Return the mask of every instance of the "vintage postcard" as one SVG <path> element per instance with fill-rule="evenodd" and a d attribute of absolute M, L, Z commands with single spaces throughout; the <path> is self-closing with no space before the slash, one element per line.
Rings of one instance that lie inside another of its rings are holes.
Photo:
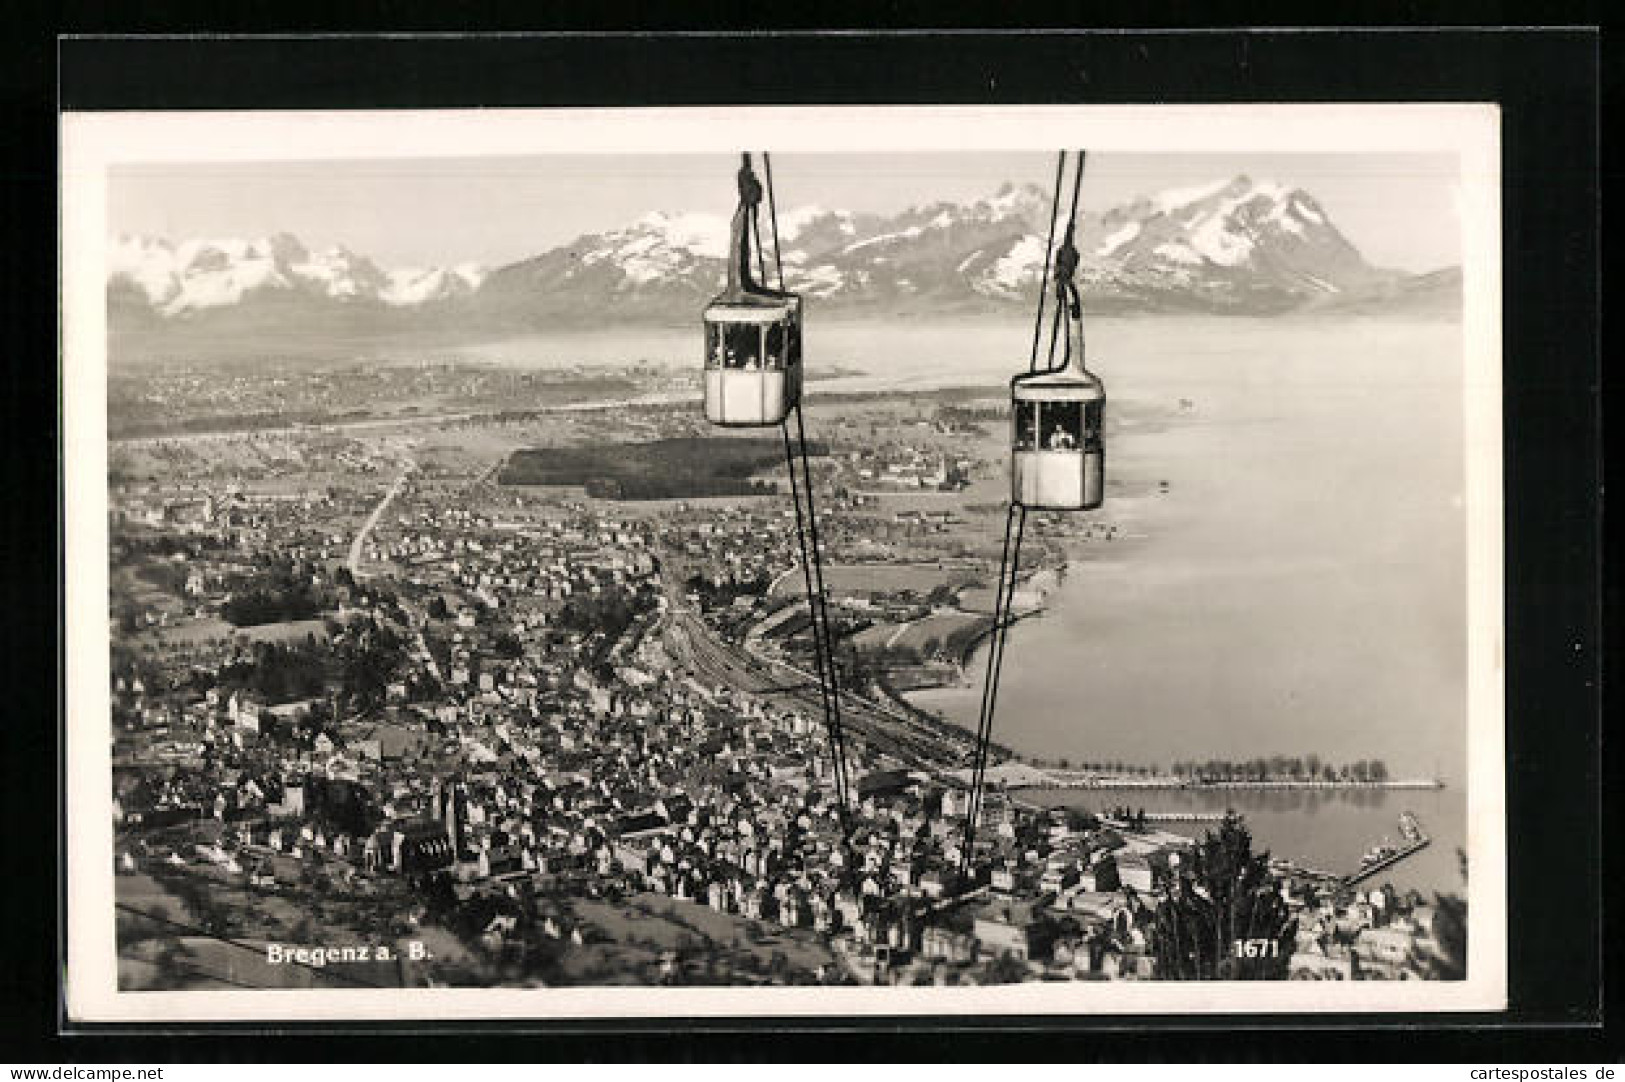
<path fill-rule="evenodd" d="M 67 113 L 62 121 L 67 700 L 67 1014 L 74 1021 L 1338 1012 L 1497 1010 L 1506 1007 L 1498 116 L 1492 105 Z"/>

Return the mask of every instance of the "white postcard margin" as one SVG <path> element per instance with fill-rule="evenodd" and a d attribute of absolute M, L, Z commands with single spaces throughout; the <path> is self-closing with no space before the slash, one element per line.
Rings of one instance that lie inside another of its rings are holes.
<path fill-rule="evenodd" d="M 61 324 L 65 665 L 67 1017 L 76 1022 L 662 1018 L 740 1016 L 1355 1013 L 1495 1011 L 1506 1008 L 1506 910 L 1499 110 L 1490 103 L 926 107 L 771 107 L 638 109 L 64 113 L 61 119 Z M 105 297 L 108 169 L 114 164 L 612 153 L 735 152 L 744 147 L 807 152 L 1051 150 L 1063 146 L 1110 152 L 1453 152 L 1460 162 L 1458 203 L 1463 237 L 1463 342 L 1468 650 L 1468 978 L 1462 982 L 1050 983 L 990 987 L 421 989 L 120 992 L 116 982 L 109 675 Z"/>

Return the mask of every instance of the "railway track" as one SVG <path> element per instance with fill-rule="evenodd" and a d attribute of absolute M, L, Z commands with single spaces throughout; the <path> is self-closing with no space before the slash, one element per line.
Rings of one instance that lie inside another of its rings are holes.
<path fill-rule="evenodd" d="M 720 641 L 693 616 L 685 612 L 674 618 L 673 629 L 680 632 L 687 661 L 696 672 L 712 682 L 818 714 L 822 708 L 812 676 L 782 662 L 769 663 L 743 656 Z M 874 748 L 915 768 L 937 771 L 956 767 L 953 751 L 969 751 L 955 747 L 943 734 L 926 729 L 920 722 L 849 692 L 842 692 L 843 721 L 850 731 Z"/>

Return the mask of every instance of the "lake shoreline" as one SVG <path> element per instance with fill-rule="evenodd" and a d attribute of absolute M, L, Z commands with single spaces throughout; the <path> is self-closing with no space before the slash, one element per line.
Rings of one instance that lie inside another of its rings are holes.
<path fill-rule="evenodd" d="M 1086 791 L 1170 791 L 1200 793 L 1207 792 L 1269 792 L 1438 791 L 1449 787 L 1442 779 L 1405 779 L 1381 782 L 1242 781 L 1220 782 L 1195 782 L 1172 778 L 1161 778 L 1150 780 L 1107 780 L 1096 782 L 1055 781 L 1049 784 L 1019 786 L 1020 791 L 1055 792 Z"/>

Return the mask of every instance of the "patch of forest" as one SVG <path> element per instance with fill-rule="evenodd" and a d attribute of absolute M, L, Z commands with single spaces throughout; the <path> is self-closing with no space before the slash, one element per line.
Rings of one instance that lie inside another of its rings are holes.
<path fill-rule="evenodd" d="M 627 500 L 672 499 L 774 494 L 777 489 L 774 483 L 751 479 L 754 473 L 780 465 L 785 451 L 781 437 L 714 438 L 710 437 L 674 437 L 635 443 L 608 443 L 589 446 L 520 449 L 510 456 L 498 476 L 504 485 L 560 485 L 584 487 L 592 497 Z M 827 456 L 827 446 L 809 442 L 808 455 Z"/>

